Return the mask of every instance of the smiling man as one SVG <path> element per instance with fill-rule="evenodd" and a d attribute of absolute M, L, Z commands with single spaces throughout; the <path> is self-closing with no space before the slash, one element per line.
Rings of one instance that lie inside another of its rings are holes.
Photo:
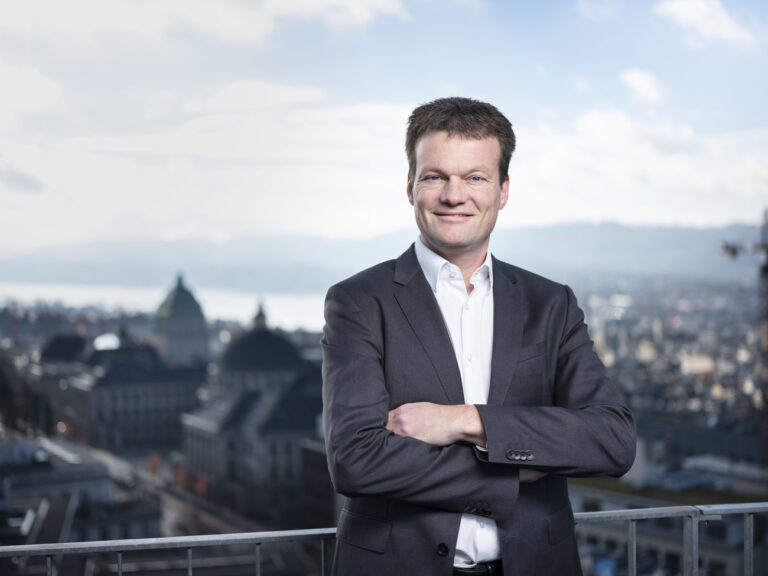
<path fill-rule="evenodd" d="M 493 105 L 465 98 L 445 98 L 417 107 L 409 119 L 406 141 L 409 168 L 407 196 L 413 206 L 420 236 L 404 254 L 360 273 L 330 288 L 326 299 L 323 356 L 324 427 L 329 468 L 336 490 L 348 497 L 339 517 L 334 575 L 568 575 L 581 573 L 567 491 L 567 475 L 621 475 L 632 465 L 636 444 L 633 418 L 593 350 L 581 312 L 571 289 L 491 257 L 489 238 L 509 193 L 508 168 L 516 140 L 510 123 Z"/>

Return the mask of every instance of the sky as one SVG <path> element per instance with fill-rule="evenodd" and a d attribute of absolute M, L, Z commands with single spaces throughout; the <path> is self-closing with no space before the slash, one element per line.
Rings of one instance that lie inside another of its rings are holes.
<path fill-rule="evenodd" d="M 635 225 L 715 226 L 735 222 L 760 222 L 768 197 L 768 3 L 759 0 L 571 0 L 538 2 L 477 0 L 0 0 L 0 255 L 18 255 L 56 245 L 130 240 L 203 238 L 218 242 L 251 235 L 290 235 L 359 238 L 415 227 L 406 195 L 407 165 L 403 148 L 406 120 L 413 107 L 438 97 L 460 95 L 493 102 L 512 122 L 519 142 L 510 167 L 510 200 L 498 219 L 502 227 L 609 221 Z"/>

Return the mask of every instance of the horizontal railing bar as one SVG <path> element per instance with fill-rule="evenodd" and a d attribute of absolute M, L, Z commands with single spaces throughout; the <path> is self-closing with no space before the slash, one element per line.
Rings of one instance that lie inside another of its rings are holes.
<path fill-rule="evenodd" d="M 637 509 L 619 510 L 611 510 L 592 512 L 585 512 L 575 513 L 574 516 L 576 523 L 604 522 L 638 520 L 675 517 L 681 517 L 698 516 L 700 513 L 696 507 L 690 506 L 672 506 L 668 507 L 664 507 Z"/>
<path fill-rule="evenodd" d="M 223 534 L 113 540 L 67 543 L 20 545 L 0 547 L 0 557 L 56 555 L 61 554 L 96 554 L 143 550 L 208 547 L 229 545 L 300 541 L 313 541 L 335 537 L 336 528 L 325 528 L 323 529 L 293 530 Z"/>
<path fill-rule="evenodd" d="M 702 505 L 694 506 L 704 515 L 738 515 L 750 513 L 768 513 L 768 502 L 762 502 L 758 503 L 746 503 L 723 505 Z"/>
<path fill-rule="evenodd" d="M 308 541 L 322 541 L 334 538 L 336 534 L 336 528 L 256 532 L 152 538 L 129 539 L 83 542 L 0 546 L 0 558 L 40 556 L 55 556 L 65 554 L 96 554 L 146 550 L 154 550 L 239 545 L 253 545 L 266 543 Z M 645 520 L 680 517 L 700 518 L 706 516 L 768 513 L 768 502 L 739 504 L 661 507 L 651 508 L 574 513 L 575 523 L 595 523 L 621 521 Z"/>

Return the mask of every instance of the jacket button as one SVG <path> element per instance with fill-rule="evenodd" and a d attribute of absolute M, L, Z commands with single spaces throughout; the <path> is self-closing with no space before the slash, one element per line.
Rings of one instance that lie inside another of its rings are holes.
<path fill-rule="evenodd" d="M 517 451 L 512 449 L 508 449 L 510 450 L 507 450 L 505 455 L 508 460 L 514 460 L 517 453 Z"/>
<path fill-rule="evenodd" d="M 447 555 L 449 551 L 449 546 L 444 543 L 440 543 L 437 547 L 437 553 L 439 556 L 443 556 L 443 557 Z"/>

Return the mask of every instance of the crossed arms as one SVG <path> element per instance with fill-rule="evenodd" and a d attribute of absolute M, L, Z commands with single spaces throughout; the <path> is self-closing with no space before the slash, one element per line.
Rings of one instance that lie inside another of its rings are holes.
<path fill-rule="evenodd" d="M 431 394 L 410 403 L 393 401 L 400 393 L 386 376 L 395 361 L 390 351 L 404 340 L 412 355 L 420 344 L 413 334 L 390 334 L 392 316 L 403 312 L 369 290 L 350 285 L 338 285 L 330 289 L 326 301 L 326 324 L 323 341 L 324 421 L 329 468 L 337 491 L 347 495 L 377 495 L 462 513 L 479 501 L 489 503 L 489 514 L 500 519 L 513 510 L 519 480 L 535 479 L 545 473 L 568 475 L 623 474 L 634 458 L 634 422 L 591 348 L 582 314 L 569 290 L 559 304 L 562 318 L 552 339 L 557 354 L 551 363 L 554 381 L 552 405 L 528 406 L 505 404 L 475 406 L 447 404 L 438 385 Z M 511 458 L 516 446 L 536 455 L 528 462 Z M 413 372 L 414 388 L 433 374 Z M 541 385 L 524 381 L 524 374 L 514 386 Z M 488 453 L 481 453 L 473 446 L 487 443 Z"/>

